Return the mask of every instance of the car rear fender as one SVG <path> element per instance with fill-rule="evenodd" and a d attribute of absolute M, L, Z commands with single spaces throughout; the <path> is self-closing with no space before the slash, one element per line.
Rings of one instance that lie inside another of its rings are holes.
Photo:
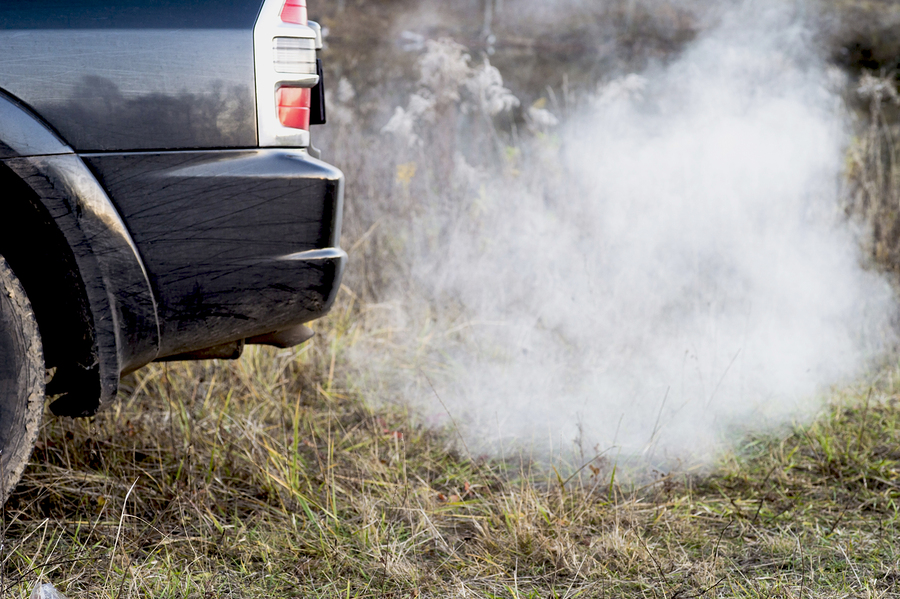
<path fill-rule="evenodd" d="M 78 397 L 76 402 L 54 407 L 54 411 L 70 415 L 89 415 L 115 398 L 120 374 L 155 359 L 159 346 L 159 326 L 155 301 L 145 268 L 128 231 L 105 191 L 81 159 L 48 126 L 17 100 L 0 91 L 0 162 L 22 180 L 43 206 L 71 248 L 89 304 L 100 397 Z M 13 198 L 0 196 L 0 206 Z M 36 241 L 21 239 L 22 244 Z"/>

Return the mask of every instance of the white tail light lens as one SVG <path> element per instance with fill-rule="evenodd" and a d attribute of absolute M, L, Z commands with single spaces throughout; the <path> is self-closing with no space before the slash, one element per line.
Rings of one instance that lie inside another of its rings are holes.
<path fill-rule="evenodd" d="M 280 73 L 305 74 L 316 75 L 316 40 L 312 39 L 280 37 L 275 37 L 273 42 L 275 70 Z"/>

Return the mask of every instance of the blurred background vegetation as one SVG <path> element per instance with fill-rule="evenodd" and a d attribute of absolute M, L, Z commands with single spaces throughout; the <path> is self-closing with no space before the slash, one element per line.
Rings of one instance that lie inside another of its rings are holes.
<path fill-rule="evenodd" d="M 602 84 L 625 75 L 666 64 L 703 31 L 713 26 L 736 0 L 711 3 L 694 0 L 608 0 L 603 2 L 514 0 L 460 0 L 452 2 L 421 0 L 342 0 L 321 5 L 318 17 L 327 30 L 326 70 L 332 110 L 331 125 L 316 137 L 330 158 L 355 175 L 348 180 L 346 234 L 348 248 L 368 232 L 356 272 L 365 279 L 350 286 L 368 300 L 378 300 L 378 287 L 393 278 L 380 272 L 385 266 L 380 254 L 386 243 L 372 227 L 381 215 L 397 209 L 392 180 L 403 157 L 379 133 L 396 106 L 403 105 L 419 79 L 417 63 L 427 40 L 452 39 L 466 49 L 475 65 L 486 58 L 503 76 L 503 83 L 521 103 L 492 123 L 509 147 L 518 147 L 515 132 L 527 130 L 527 110 L 533 106 L 545 107 L 562 120 Z M 817 32 L 814 50 L 847 75 L 843 95 L 854 136 L 847 153 L 844 206 L 847 216 L 859 224 L 866 253 L 880 269 L 900 272 L 900 183 L 897 172 L 900 101 L 896 93 L 900 63 L 900 5 L 890 0 L 810 0 L 806 2 L 783 1 Z M 480 149 L 470 139 L 466 149 Z M 479 154 L 477 160 L 491 160 L 491 156 Z M 441 158 L 452 162 L 452 153 Z"/>

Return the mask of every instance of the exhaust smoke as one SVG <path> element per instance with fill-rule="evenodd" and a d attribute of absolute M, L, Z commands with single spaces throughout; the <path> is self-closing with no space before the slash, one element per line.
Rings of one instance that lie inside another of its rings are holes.
<path fill-rule="evenodd" d="M 573 107 L 551 102 L 523 109 L 529 128 L 501 138 L 490 128 L 518 103 L 488 61 L 471 59 L 452 42 L 428 42 L 420 91 L 394 113 L 381 135 L 407 157 L 398 165 L 393 198 L 406 208 L 381 218 L 381 234 L 402 262 L 388 300 L 368 311 L 391 314 L 377 348 L 360 344 L 354 350 L 364 386 L 380 387 L 385 398 L 412 398 L 429 422 L 458 426 L 470 452 L 644 456 L 657 465 L 709 463 L 717 451 L 745 432 L 766 429 L 811 416 L 830 386 L 857 377 L 892 341 L 888 326 L 895 307 L 886 281 L 861 266 L 858 240 L 842 214 L 839 199 L 849 127 L 839 93 L 844 80 L 814 52 L 813 33 L 780 3 L 745 3 L 729 12 L 669 64 L 606 81 Z M 480 144 L 500 157 L 494 162 L 479 159 L 471 147 Z"/>

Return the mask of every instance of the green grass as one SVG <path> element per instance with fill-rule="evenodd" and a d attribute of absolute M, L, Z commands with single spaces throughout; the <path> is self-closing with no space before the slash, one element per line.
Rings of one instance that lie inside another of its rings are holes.
<path fill-rule="evenodd" d="M 835 393 L 832 404 L 815 422 L 767 437 L 738 439 L 711 474 L 671 473 L 639 488 L 620 486 L 611 463 L 593 462 L 564 484 L 553 473 L 530 471 L 525 460 L 473 459 L 456 447 L 454 432 L 423 429 L 401 407 L 373 407 L 344 388 L 338 373 L 355 327 L 350 303 L 343 303 L 319 328 L 325 332 L 299 351 L 249 350 L 241 361 L 152 365 L 129 378 L 119 404 L 91 420 L 47 419 L 29 469 L 6 508 L 2 569 L 3 596 L 24 596 L 39 581 L 50 581 L 71 597 L 699 597 L 886 597 L 899 595 L 898 510 L 900 498 L 900 368 L 886 369 L 874 384 Z"/>

